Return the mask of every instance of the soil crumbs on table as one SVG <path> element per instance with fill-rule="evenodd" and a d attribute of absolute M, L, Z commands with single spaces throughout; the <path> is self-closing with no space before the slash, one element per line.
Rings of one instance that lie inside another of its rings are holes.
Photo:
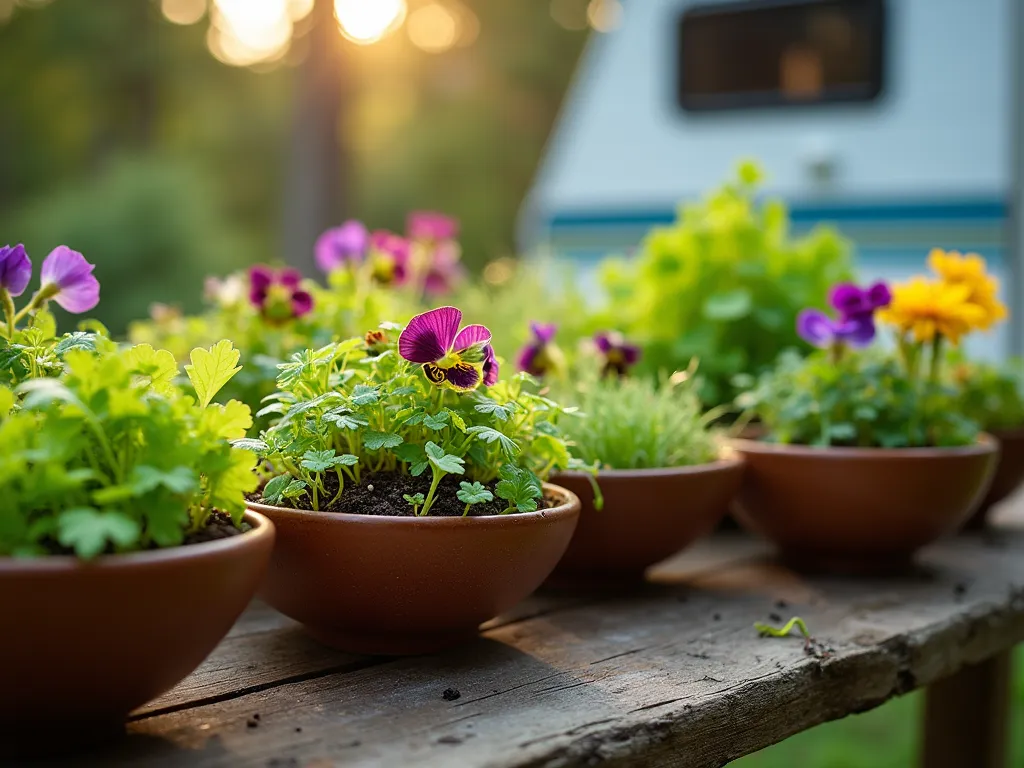
<path fill-rule="evenodd" d="M 403 496 L 421 494 L 426 498 L 431 484 L 431 476 L 428 472 L 418 477 L 395 472 L 381 472 L 365 476 L 358 485 L 346 484 L 342 500 L 329 507 L 321 507 L 321 511 L 379 516 L 411 517 L 415 515 L 413 506 Z M 435 499 L 428 513 L 430 517 L 462 517 L 467 504 L 457 498 L 460 483 L 465 477 L 450 474 L 441 479 L 435 494 Z M 508 504 L 494 493 L 494 484 L 487 484 L 488 489 L 495 495 L 492 501 L 471 505 L 466 516 L 477 517 L 501 515 L 507 510 Z M 338 480 L 333 474 L 324 477 L 327 492 L 326 499 L 330 500 L 338 491 Z M 538 509 L 542 510 L 557 506 L 561 500 L 546 493 L 544 499 L 538 499 Z M 294 501 L 295 508 L 312 511 L 312 499 L 308 493 Z"/>

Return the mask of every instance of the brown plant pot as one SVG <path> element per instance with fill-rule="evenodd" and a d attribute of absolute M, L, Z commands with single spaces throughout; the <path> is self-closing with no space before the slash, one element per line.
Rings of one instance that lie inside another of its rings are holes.
<path fill-rule="evenodd" d="M 989 433 L 995 438 L 999 446 L 999 453 L 991 485 L 981 504 L 964 527 L 965 530 L 979 530 L 986 526 L 991 508 L 1012 494 L 1024 481 L 1024 426 L 1013 429 L 993 430 Z"/>
<path fill-rule="evenodd" d="M 731 443 L 747 459 L 747 467 L 734 510 L 741 523 L 775 543 L 784 559 L 801 570 L 857 573 L 892 572 L 907 568 L 916 550 L 957 529 L 970 515 L 986 492 L 995 465 L 996 445 L 992 438 L 984 434 L 975 445 L 955 448 L 820 448 L 740 440 Z"/>
<path fill-rule="evenodd" d="M 604 499 L 604 508 L 594 509 L 594 494 L 589 475 L 581 472 L 559 473 L 552 480 L 574 492 L 581 500 L 582 508 L 580 520 L 567 551 L 554 574 L 558 580 L 601 578 L 642 578 L 646 569 L 678 552 L 712 530 L 725 514 L 739 487 L 743 471 L 743 459 L 736 455 L 711 463 L 689 467 L 637 470 L 602 470 L 596 479 Z"/>
<path fill-rule="evenodd" d="M 265 517 L 248 511 L 246 519 L 254 529 L 230 538 L 166 549 L 101 557 L 87 564 L 69 556 L 49 556 L 30 559 L 0 558 L 0 721 L 0 753 L 12 748 L 38 751 L 117 733 L 128 712 L 165 692 L 192 672 L 223 638 L 254 595 L 268 563 L 274 541 L 274 527 Z"/>
<path fill-rule="evenodd" d="M 545 484 L 545 491 L 560 498 L 559 506 L 536 512 L 487 517 L 393 517 L 306 511 L 252 504 L 274 522 L 277 529 L 277 542 L 260 595 L 277 610 L 302 623 L 314 638 L 348 652 L 391 655 L 408 655 L 432 652 L 474 638 L 479 625 L 510 608 L 534 591 L 552 571 L 569 543 L 579 517 L 580 499 L 563 488 Z"/>

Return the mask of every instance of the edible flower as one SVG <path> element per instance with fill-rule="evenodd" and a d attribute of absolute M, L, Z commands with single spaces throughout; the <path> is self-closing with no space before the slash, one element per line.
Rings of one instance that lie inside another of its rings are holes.
<path fill-rule="evenodd" d="M 301 287 L 302 276 L 296 269 L 288 268 L 277 270 L 263 265 L 252 267 L 249 271 L 249 299 L 252 304 L 268 322 L 279 324 L 307 314 L 313 309 L 313 296 Z"/>
<path fill-rule="evenodd" d="M 843 283 L 834 287 L 830 294 L 830 304 L 839 314 L 841 320 L 849 320 L 854 317 L 871 316 L 876 311 L 888 305 L 892 299 L 891 289 L 883 282 L 879 281 L 864 289 L 852 283 Z"/>
<path fill-rule="evenodd" d="M 370 235 L 369 246 L 369 256 L 372 276 L 380 284 L 402 286 L 408 281 L 409 273 L 410 243 L 404 237 L 386 230 L 376 230 Z"/>
<path fill-rule="evenodd" d="M 627 342 L 620 332 L 599 332 L 594 337 L 594 342 L 604 361 L 602 375 L 613 373 L 621 377 L 626 375 L 629 369 L 639 362 L 641 355 L 641 350 L 639 346 Z"/>
<path fill-rule="evenodd" d="M 893 326 L 901 336 L 912 335 L 914 341 L 919 343 L 932 342 L 938 337 L 946 338 L 954 345 L 958 344 L 961 337 L 978 328 L 984 327 L 987 317 L 984 308 L 970 301 L 972 288 L 966 284 L 915 277 L 905 283 L 894 286 L 892 303 L 878 317 Z"/>
<path fill-rule="evenodd" d="M 32 267 L 31 262 L 23 245 L 19 244 L 14 246 L 8 245 L 0 248 L 0 288 L 7 291 L 8 295 L 12 297 L 20 296 L 25 290 L 31 278 Z"/>
<path fill-rule="evenodd" d="M 445 306 L 414 316 L 400 335 L 398 345 L 400 355 L 408 361 L 422 365 L 425 376 L 434 384 L 461 392 L 467 392 L 477 388 L 482 383 L 497 382 L 498 366 L 491 344 L 491 332 L 484 325 L 469 325 L 459 329 L 463 313 L 455 307 Z"/>
<path fill-rule="evenodd" d="M 415 240 L 438 242 L 448 240 L 453 240 L 459 235 L 459 223 L 457 219 L 432 211 L 413 211 L 408 215 L 406 227 L 408 238 Z"/>
<path fill-rule="evenodd" d="M 97 278 L 92 274 L 95 266 L 87 261 L 82 254 L 65 246 L 58 246 L 44 259 L 41 270 L 41 287 L 31 302 L 34 306 L 48 300 L 53 300 L 66 311 L 77 314 L 89 311 L 98 304 L 100 287 Z"/>
<path fill-rule="evenodd" d="M 969 290 L 966 302 L 975 305 L 980 308 L 983 314 L 974 327 L 979 330 L 988 330 L 997 322 L 1007 318 L 1007 308 L 998 298 L 999 284 L 997 279 L 987 273 L 985 260 L 981 256 L 971 253 L 963 255 L 955 251 L 947 252 L 937 248 L 931 251 L 928 258 L 929 267 L 939 276 L 942 281 L 950 284 L 967 286 Z"/>
<path fill-rule="evenodd" d="M 864 347 L 870 345 L 876 334 L 875 323 L 870 315 L 858 315 L 848 319 L 834 319 L 818 309 L 803 309 L 797 317 L 797 331 L 801 338 L 810 344 L 823 349 L 841 345 L 853 347 Z"/>
<path fill-rule="evenodd" d="M 531 322 L 530 327 L 531 338 L 520 350 L 517 361 L 519 370 L 534 376 L 540 377 L 552 372 L 560 372 L 564 367 L 564 358 L 561 351 L 554 343 L 554 338 L 557 332 L 557 325 Z"/>
<path fill-rule="evenodd" d="M 362 262 L 370 244 L 370 236 L 365 226 L 360 221 L 350 220 L 338 227 L 327 230 L 318 239 L 314 247 L 316 263 L 323 272 L 328 273 L 338 268 Z"/>

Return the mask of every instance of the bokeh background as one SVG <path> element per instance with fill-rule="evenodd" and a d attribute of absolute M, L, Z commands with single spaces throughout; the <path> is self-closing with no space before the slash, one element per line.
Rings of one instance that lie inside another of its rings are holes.
<path fill-rule="evenodd" d="M 400 231 L 408 210 L 427 207 L 460 218 L 465 264 L 477 272 L 489 261 L 515 254 L 514 222 L 588 36 L 613 33 L 624 9 L 619 0 L 213 0 L 0 0 L 0 242 L 24 242 L 37 262 L 57 244 L 68 243 L 96 262 L 104 293 L 97 315 L 117 333 L 157 302 L 198 310 L 203 278 L 257 262 L 289 261 L 310 270 L 315 233 L 350 216 Z M 914 694 L 869 713 L 816 729 L 737 763 L 745 768 L 804 765 L 813 768 L 897 768 L 914 764 L 921 695 Z M 1024 764 L 1024 680 L 1015 689 L 1015 764 Z"/>

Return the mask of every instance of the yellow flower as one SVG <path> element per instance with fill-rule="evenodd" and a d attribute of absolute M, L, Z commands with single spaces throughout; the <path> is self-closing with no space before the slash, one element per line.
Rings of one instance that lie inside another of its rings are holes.
<path fill-rule="evenodd" d="M 967 302 L 978 306 L 984 315 L 975 328 L 986 331 L 995 323 L 1007 318 L 1007 308 L 998 298 L 999 281 L 987 273 L 985 260 L 977 254 L 962 255 L 955 251 L 946 252 L 940 249 L 933 249 L 929 255 L 929 266 L 944 282 L 968 287 L 969 291 Z"/>
<path fill-rule="evenodd" d="M 878 313 L 879 319 L 894 326 L 901 335 L 911 334 L 916 342 L 923 343 L 933 341 L 938 334 L 956 345 L 962 336 L 979 327 L 985 319 L 984 310 L 976 304 L 970 302 L 971 288 L 967 285 L 916 277 L 905 283 L 893 286 L 893 299 L 889 306 Z"/>

